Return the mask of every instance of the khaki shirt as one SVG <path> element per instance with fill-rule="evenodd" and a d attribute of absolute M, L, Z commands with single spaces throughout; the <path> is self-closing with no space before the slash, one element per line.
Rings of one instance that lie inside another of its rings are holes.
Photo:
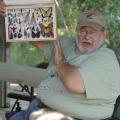
<path fill-rule="evenodd" d="M 80 118 L 86 120 L 97 120 L 109 117 L 113 114 L 114 104 L 117 97 L 120 93 L 120 70 L 118 62 L 115 55 L 113 51 L 103 46 L 101 47 L 89 54 L 81 54 L 79 50 L 77 48 L 75 42 L 75 40 L 64 38 L 66 39 L 61 39 L 61 44 L 66 60 L 71 64 L 75 65 L 78 69 L 84 80 L 84 82 L 86 90 L 86 94 L 74 94 L 67 91 L 62 84 L 58 77 L 56 73 L 56 67 L 54 63 L 53 49 L 52 49 L 51 45 L 46 46 L 43 50 L 45 53 L 46 60 L 50 61 L 50 64 L 47 70 L 48 72 L 48 77 L 42 82 L 41 83 L 38 88 L 38 95 L 43 102 L 50 107 L 59 111 L 67 114 L 76 118 Z"/>

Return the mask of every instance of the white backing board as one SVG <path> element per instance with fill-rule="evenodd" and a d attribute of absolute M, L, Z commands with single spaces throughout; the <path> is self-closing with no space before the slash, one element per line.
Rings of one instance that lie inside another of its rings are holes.
<path fill-rule="evenodd" d="M 13 5 L 15 6 L 8 5 L 6 8 L 5 26 L 6 28 L 6 42 L 10 42 L 25 41 L 41 41 L 56 40 L 56 17 L 55 8 L 55 4 L 51 3 L 43 3 L 45 4 L 38 3 L 40 4 L 35 4 L 17 5 Z"/>
<path fill-rule="evenodd" d="M 45 3 L 55 3 L 55 1 L 53 0 L 4 0 L 5 4 L 8 5 L 21 5 L 19 4 L 23 5 L 28 4 L 32 4 Z"/>

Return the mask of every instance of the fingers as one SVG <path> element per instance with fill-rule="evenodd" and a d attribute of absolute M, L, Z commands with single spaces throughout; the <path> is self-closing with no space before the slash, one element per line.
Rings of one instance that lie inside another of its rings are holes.
<path fill-rule="evenodd" d="M 62 52 L 59 40 L 55 40 L 57 41 L 54 41 L 54 51 L 56 56 L 62 56 Z"/>
<path fill-rule="evenodd" d="M 54 41 L 54 44 L 55 50 L 60 50 L 61 52 L 61 46 L 59 40 L 55 40 L 57 41 Z"/>
<path fill-rule="evenodd" d="M 0 4 L 0 15 L 5 16 L 5 9 L 6 11 L 5 3 L 1 1 Z"/>
<path fill-rule="evenodd" d="M 6 4 L 2 1 L 0 1 L 0 7 L 4 7 L 5 5 Z"/>
<path fill-rule="evenodd" d="M 56 52 L 57 49 L 57 41 L 54 41 L 54 46 Z"/>
<path fill-rule="evenodd" d="M 39 48 L 42 48 L 46 43 L 47 45 L 47 42 L 41 41 L 31 41 L 30 43 L 37 48 L 41 49 Z"/>

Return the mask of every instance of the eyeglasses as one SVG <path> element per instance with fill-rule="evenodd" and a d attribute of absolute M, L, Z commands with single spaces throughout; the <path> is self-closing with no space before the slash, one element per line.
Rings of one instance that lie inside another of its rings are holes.
<path fill-rule="evenodd" d="M 77 29 L 77 34 L 81 36 L 89 35 L 90 36 L 96 35 L 99 31 L 97 30 L 93 30 L 95 29 L 91 30 L 82 29 L 78 30 Z"/>

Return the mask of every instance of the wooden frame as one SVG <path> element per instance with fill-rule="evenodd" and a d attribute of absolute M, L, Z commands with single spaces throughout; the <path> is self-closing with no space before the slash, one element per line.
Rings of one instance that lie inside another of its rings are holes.
<path fill-rule="evenodd" d="M 38 4 L 34 4 L 16 5 L 11 5 L 7 6 L 6 13 L 5 21 L 6 33 L 6 42 L 26 41 L 41 41 L 56 40 L 56 19 L 55 8 L 55 4 L 52 3 L 48 4 L 49 3 L 43 4 L 44 3 L 40 4 L 40 3 Z"/>
<path fill-rule="evenodd" d="M 22 5 L 35 4 L 40 4 L 38 3 L 42 4 L 46 4 L 53 3 L 54 5 L 55 1 L 56 0 L 4 0 L 5 4 L 8 5 Z"/>

